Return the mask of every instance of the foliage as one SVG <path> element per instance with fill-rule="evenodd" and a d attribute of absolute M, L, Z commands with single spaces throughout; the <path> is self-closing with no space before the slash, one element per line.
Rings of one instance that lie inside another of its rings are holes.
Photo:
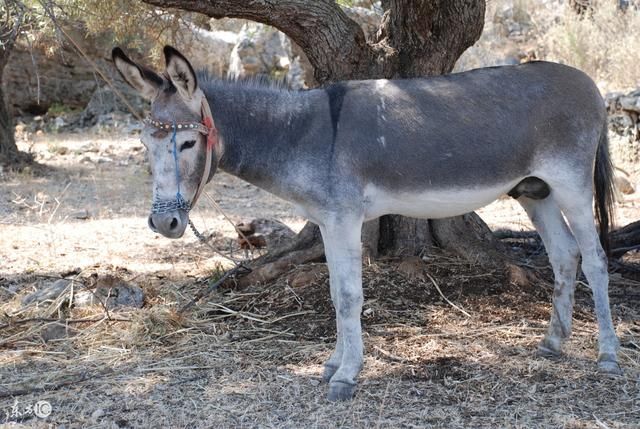
<path fill-rule="evenodd" d="M 197 25 L 206 25 L 208 19 L 196 14 L 173 10 L 158 9 L 138 1 L 118 0 L 17 0 L 13 2 L 28 12 L 20 36 L 24 41 L 44 47 L 52 53 L 64 42 L 64 37 L 59 30 L 59 26 L 72 26 L 80 29 L 82 33 L 107 39 L 109 43 L 121 45 L 147 53 L 153 58 L 159 59 L 161 47 L 165 44 L 175 43 L 178 34 L 188 26 Z"/>
<path fill-rule="evenodd" d="M 593 0 L 590 13 L 579 15 L 564 0 L 494 0 L 489 3 L 484 32 L 480 40 L 461 57 L 456 67 L 456 71 L 533 59 L 554 61 L 570 65 L 583 70 L 595 80 L 602 91 L 635 89 L 640 85 L 640 74 L 637 66 L 640 62 L 640 9 L 630 6 L 623 10 L 619 8 L 617 0 Z"/>
<path fill-rule="evenodd" d="M 640 10 L 630 7 L 625 12 L 619 9 L 616 2 L 600 0 L 588 16 L 575 14 L 567 7 L 560 22 L 548 29 L 541 40 L 548 59 L 559 61 L 580 68 L 607 87 L 618 89 L 633 88 L 640 86 L 640 74 L 637 67 L 640 62 Z"/>

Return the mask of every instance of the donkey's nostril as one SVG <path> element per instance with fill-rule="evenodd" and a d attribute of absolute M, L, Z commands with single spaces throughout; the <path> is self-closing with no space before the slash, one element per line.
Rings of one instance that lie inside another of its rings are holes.
<path fill-rule="evenodd" d="M 155 231 L 157 229 L 153 221 L 153 220 L 152 216 L 149 216 L 148 219 L 148 224 L 151 229 Z"/>
<path fill-rule="evenodd" d="M 171 222 L 170 224 L 170 228 L 171 230 L 175 229 L 178 225 L 178 219 L 174 217 Z"/>

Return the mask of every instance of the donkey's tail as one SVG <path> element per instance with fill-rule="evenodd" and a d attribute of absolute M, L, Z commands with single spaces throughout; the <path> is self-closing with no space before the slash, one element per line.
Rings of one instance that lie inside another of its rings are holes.
<path fill-rule="evenodd" d="M 608 132 L 607 121 L 605 119 L 598 146 L 595 159 L 594 180 L 595 214 L 599 229 L 600 241 L 605 252 L 608 256 L 610 252 L 609 232 L 614 218 L 615 200 L 614 170 L 609 151 Z"/>

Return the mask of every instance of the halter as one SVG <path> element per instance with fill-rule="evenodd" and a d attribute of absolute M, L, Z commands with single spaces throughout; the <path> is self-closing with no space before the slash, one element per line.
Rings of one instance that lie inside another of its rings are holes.
<path fill-rule="evenodd" d="M 212 153 L 214 148 L 218 142 L 218 132 L 213 119 L 209 105 L 203 93 L 202 95 L 201 111 L 202 113 L 202 122 L 163 122 L 155 119 L 150 116 L 144 120 L 146 123 L 162 130 L 172 131 L 171 141 L 176 174 L 177 186 L 178 187 L 175 200 L 165 200 L 155 199 L 152 205 L 151 213 L 156 214 L 160 214 L 180 210 L 188 212 L 195 204 L 208 180 L 212 170 Z M 185 200 L 180 191 L 180 176 L 176 136 L 178 131 L 196 131 L 207 136 L 206 141 L 205 166 L 202 177 L 192 202 Z"/>

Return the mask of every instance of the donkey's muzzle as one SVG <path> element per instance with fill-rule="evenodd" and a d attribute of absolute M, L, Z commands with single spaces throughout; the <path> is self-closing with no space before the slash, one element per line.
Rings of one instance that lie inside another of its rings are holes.
<path fill-rule="evenodd" d="M 186 211 L 182 210 L 173 211 L 162 213 L 152 213 L 148 219 L 148 225 L 153 231 L 159 233 L 168 238 L 179 238 L 183 235 L 187 225 L 188 225 L 188 215 Z"/>

